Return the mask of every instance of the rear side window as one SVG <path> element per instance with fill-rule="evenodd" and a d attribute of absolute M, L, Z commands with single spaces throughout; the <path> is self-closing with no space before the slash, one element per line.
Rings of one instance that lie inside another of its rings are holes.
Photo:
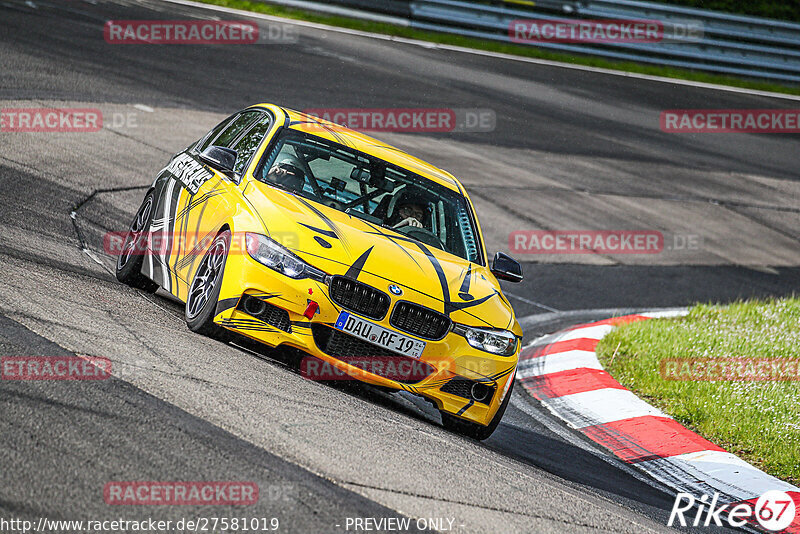
<path fill-rule="evenodd" d="M 234 170 L 237 174 L 242 174 L 248 162 L 253 154 L 268 131 L 272 123 L 270 116 L 265 113 L 250 129 L 247 133 L 243 135 L 233 148 L 237 151 L 237 158 Z"/>
<path fill-rule="evenodd" d="M 255 111 L 247 111 L 243 112 L 228 125 L 224 129 L 213 141 L 212 145 L 231 148 L 233 144 L 244 131 L 252 125 L 257 119 L 261 117 L 262 112 L 253 110 Z"/>
<path fill-rule="evenodd" d="M 227 118 L 220 123 L 211 130 L 199 143 L 195 148 L 199 152 L 201 152 L 210 145 L 213 140 L 217 138 L 221 131 L 233 121 L 238 115 L 238 113 Z"/>

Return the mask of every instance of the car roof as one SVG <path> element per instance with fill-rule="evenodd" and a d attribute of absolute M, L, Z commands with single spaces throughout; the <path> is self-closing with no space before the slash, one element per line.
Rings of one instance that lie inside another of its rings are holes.
<path fill-rule="evenodd" d="M 265 103 L 253 107 L 263 107 L 276 111 L 280 110 L 288 117 L 290 128 L 312 134 L 330 141 L 344 145 L 414 172 L 421 176 L 462 194 L 464 190 L 460 183 L 453 175 L 399 149 L 374 138 L 356 131 L 321 118 L 309 115 L 302 112 Z"/>

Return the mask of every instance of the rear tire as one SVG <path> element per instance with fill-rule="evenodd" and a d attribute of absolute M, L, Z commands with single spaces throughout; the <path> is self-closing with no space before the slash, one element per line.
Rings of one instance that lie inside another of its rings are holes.
<path fill-rule="evenodd" d="M 223 341 L 228 341 L 233 337 L 231 332 L 213 323 L 220 292 L 231 239 L 231 231 L 225 230 L 217 235 L 200 263 L 190 286 L 186 302 L 185 315 L 187 326 L 194 332 Z"/>
<path fill-rule="evenodd" d="M 481 441 L 489 438 L 497 428 L 505 412 L 513 391 L 515 377 L 511 377 L 512 382 L 504 399 L 490 423 L 486 426 L 471 422 L 445 412 L 440 412 L 444 428 L 452 432 L 456 433 Z"/>
<path fill-rule="evenodd" d="M 147 249 L 147 243 L 146 234 L 152 222 L 155 205 L 155 197 L 152 191 L 146 195 L 135 216 L 130 226 L 117 260 L 116 269 L 116 276 L 117 280 L 134 288 L 143 290 L 153 294 L 160 286 L 140 272 Z"/>

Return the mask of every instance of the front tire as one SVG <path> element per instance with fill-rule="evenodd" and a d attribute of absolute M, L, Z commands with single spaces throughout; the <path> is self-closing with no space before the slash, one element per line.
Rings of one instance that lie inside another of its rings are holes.
<path fill-rule="evenodd" d="M 443 425 L 447 430 L 481 441 L 489 438 L 497 428 L 505 412 L 513 391 L 515 377 L 509 378 L 512 382 L 504 399 L 498 410 L 489 425 L 485 426 L 465 420 L 461 418 L 445 412 L 441 412 L 441 416 Z"/>
<path fill-rule="evenodd" d="M 190 286 L 186 302 L 185 313 L 186 323 L 190 330 L 222 341 L 226 341 L 231 338 L 230 333 L 213 322 L 221 288 L 225 266 L 229 250 L 231 239 L 231 232 L 227 230 L 217 235 L 200 263 Z"/>
<path fill-rule="evenodd" d="M 159 285 L 140 272 L 147 250 L 147 243 L 146 234 L 152 222 L 155 208 L 155 197 L 152 191 L 146 195 L 135 216 L 130 226 L 117 260 L 116 269 L 116 276 L 117 280 L 134 288 L 143 290 L 152 294 L 158 289 Z"/>

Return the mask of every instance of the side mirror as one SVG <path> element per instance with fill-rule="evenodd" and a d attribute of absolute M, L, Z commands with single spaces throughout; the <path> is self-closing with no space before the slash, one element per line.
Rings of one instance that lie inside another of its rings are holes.
<path fill-rule="evenodd" d="M 198 156 L 202 161 L 218 171 L 229 176 L 234 174 L 234 168 L 238 154 L 235 150 L 218 146 L 209 146 Z"/>
<path fill-rule="evenodd" d="M 515 260 L 506 254 L 497 251 L 492 264 L 491 271 L 495 276 L 496 278 L 512 282 L 521 282 L 523 279 L 523 274 L 521 265 Z"/>

